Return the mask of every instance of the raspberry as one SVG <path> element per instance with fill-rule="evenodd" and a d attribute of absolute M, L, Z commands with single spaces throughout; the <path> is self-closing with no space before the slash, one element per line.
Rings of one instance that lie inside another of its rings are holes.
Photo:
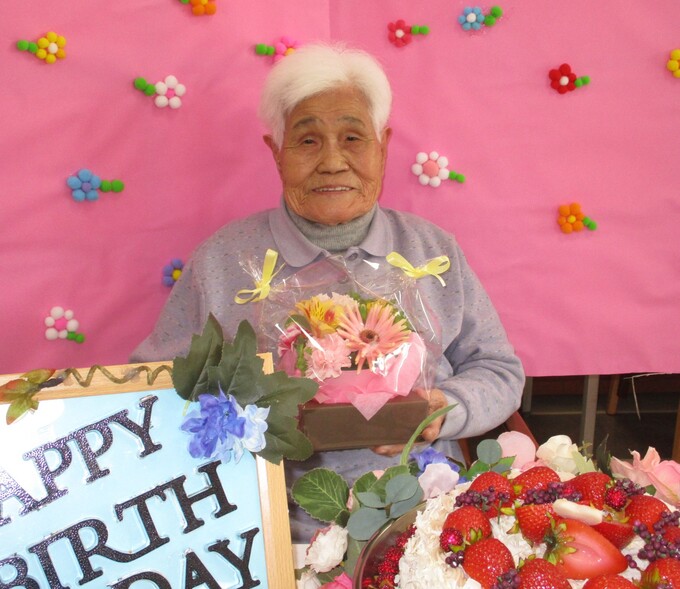
<path fill-rule="evenodd" d="M 460 531 L 454 528 L 444 528 L 440 534 L 439 543 L 443 551 L 448 552 L 452 552 L 454 547 L 462 546 L 464 542 L 463 536 Z"/>
<path fill-rule="evenodd" d="M 607 489 L 604 496 L 605 504 L 616 511 L 622 510 L 625 506 L 628 500 L 628 494 L 621 487 L 614 486 Z"/>

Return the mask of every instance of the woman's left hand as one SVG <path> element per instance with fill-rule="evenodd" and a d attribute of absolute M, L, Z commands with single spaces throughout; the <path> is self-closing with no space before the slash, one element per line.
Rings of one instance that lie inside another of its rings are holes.
<path fill-rule="evenodd" d="M 428 398 L 428 415 L 448 405 L 448 402 L 443 392 L 438 389 L 432 389 L 428 392 L 423 389 L 414 389 L 418 394 Z M 425 428 L 421 434 L 422 439 L 430 444 L 438 438 L 445 417 L 441 416 L 433 421 Z M 371 448 L 375 453 L 388 456 L 393 456 L 402 452 L 406 444 L 394 444 L 390 445 L 384 445 Z"/>

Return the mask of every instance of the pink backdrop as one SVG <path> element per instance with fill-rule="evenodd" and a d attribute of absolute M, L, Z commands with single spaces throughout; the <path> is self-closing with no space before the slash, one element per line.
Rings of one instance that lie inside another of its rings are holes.
<path fill-rule="evenodd" d="M 254 54 L 255 43 L 273 44 L 282 34 L 304 41 L 341 39 L 375 53 L 385 65 L 394 87 L 393 135 L 382 203 L 415 212 L 455 233 L 494 301 L 528 373 L 533 376 L 644 371 L 680 372 L 680 175 L 680 81 L 664 67 L 671 50 L 680 47 L 676 0 L 656 0 L 653 11 L 636 3 L 507 1 L 499 24 L 478 33 L 465 33 L 456 22 L 466 3 L 457 1 L 273 0 L 217 0 L 218 14 L 196 18 L 180 0 L 28 0 L 0 6 L 0 106 L 1 202 L 0 374 L 38 368 L 122 363 L 151 328 L 170 290 L 161 284 L 161 268 L 173 258 L 187 259 L 194 247 L 225 222 L 278 203 L 279 183 L 255 113 L 259 90 L 273 59 Z M 467 183 L 446 182 L 439 188 L 422 187 L 410 170 L 417 152 L 434 150 L 448 157 L 454 170 L 466 175 Z M 124 192 L 101 194 L 98 201 L 76 203 L 64 181 L 80 168 L 89 168 L 105 179 L 123 179 Z M 131 84 L 137 75 L 155 83 L 172 73 L 188 88 L 181 109 L 159 109 Z M 43 320 L 55 304 L 73 310 L 87 341 L 45 340 Z M 51 29 L 67 38 L 67 58 L 49 66 L 14 46 L 19 39 L 34 41 Z M 598 230 L 563 235 L 556 224 L 557 206 L 575 201 L 598 223 Z M 549 87 L 547 72 L 565 62 L 592 83 L 562 96 Z M 401 18 L 432 30 L 401 49 L 388 42 L 386 24 Z"/>

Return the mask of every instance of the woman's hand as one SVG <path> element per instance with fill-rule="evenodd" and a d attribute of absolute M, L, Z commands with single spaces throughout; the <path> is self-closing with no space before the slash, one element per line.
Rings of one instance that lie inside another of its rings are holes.
<path fill-rule="evenodd" d="M 428 410 L 428 415 L 448 405 L 448 402 L 444 394 L 441 390 L 435 388 L 429 391 Z M 420 435 L 425 441 L 430 443 L 438 438 L 445 416 L 441 416 L 429 424 Z M 402 452 L 406 444 L 394 444 L 390 445 L 384 445 L 371 448 L 375 453 L 388 456 L 393 456 Z M 428 397 L 428 393 L 423 389 L 413 389 L 420 395 L 424 397 Z"/>

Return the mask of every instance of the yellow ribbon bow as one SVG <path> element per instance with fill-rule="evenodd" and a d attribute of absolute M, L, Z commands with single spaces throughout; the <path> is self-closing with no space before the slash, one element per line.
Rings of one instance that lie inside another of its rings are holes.
<path fill-rule="evenodd" d="M 267 298 L 271 289 L 271 281 L 283 267 L 283 263 L 276 271 L 274 271 L 279 253 L 269 248 L 266 252 L 262 270 L 262 275 L 261 279 L 255 281 L 256 289 L 243 289 L 238 291 L 234 299 L 237 304 L 244 304 L 250 302 L 255 302 L 263 300 Z M 250 295 L 245 298 L 238 295 Z"/>
<path fill-rule="evenodd" d="M 448 257 L 443 255 L 432 259 L 419 267 L 415 267 L 397 252 L 392 252 L 386 256 L 386 262 L 403 270 L 406 275 L 416 279 L 421 278 L 427 275 L 431 275 L 438 279 L 442 286 L 445 286 L 445 281 L 439 276 L 450 268 L 450 261 Z"/>

